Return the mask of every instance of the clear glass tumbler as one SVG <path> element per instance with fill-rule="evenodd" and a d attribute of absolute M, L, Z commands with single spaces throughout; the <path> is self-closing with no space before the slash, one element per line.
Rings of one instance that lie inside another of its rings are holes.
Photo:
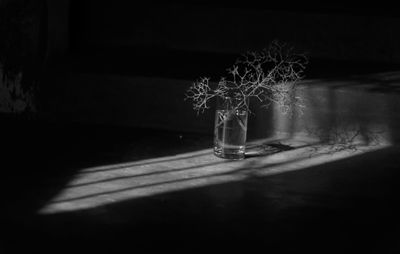
<path fill-rule="evenodd" d="M 214 154 L 218 157 L 229 159 L 238 160 L 245 158 L 245 148 L 247 129 L 248 110 L 247 110 L 245 102 L 239 98 L 231 97 L 219 97 L 217 100 L 217 105 L 215 117 L 214 138 Z"/>

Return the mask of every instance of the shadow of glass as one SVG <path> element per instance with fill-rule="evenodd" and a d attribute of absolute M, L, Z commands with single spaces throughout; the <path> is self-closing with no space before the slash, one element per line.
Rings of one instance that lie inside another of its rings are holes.
<path fill-rule="evenodd" d="M 296 146 L 296 147 L 289 145 L 284 144 L 280 142 L 273 143 L 269 142 L 265 143 L 264 143 L 246 146 L 245 158 L 247 158 L 263 156 L 271 155 L 277 153 L 285 151 L 293 150 L 293 149 L 305 147 L 310 145 L 300 146 Z"/>

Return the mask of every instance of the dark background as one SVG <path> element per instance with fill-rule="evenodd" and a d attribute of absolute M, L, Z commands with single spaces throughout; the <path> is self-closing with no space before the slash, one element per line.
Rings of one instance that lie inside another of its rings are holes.
<path fill-rule="evenodd" d="M 56 253 L 60 250 L 77 251 L 80 247 L 89 253 L 94 251 L 134 250 L 138 243 L 145 249 L 160 249 L 177 244 L 185 254 L 194 249 L 208 251 L 210 241 L 218 243 L 221 251 L 227 246 L 234 251 L 238 244 L 244 251 L 259 247 L 297 251 L 297 247 L 312 246 L 341 252 L 346 244 L 369 250 L 371 243 L 376 251 L 398 249 L 398 172 L 398 148 L 393 147 L 293 173 L 258 179 L 250 178 L 238 183 L 230 183 L 123 202 L 96 209 L 45 216 L 38 215 L 37 211 L 62 190 L 82 168 L 128 162 L 208 148 L 212 147 L 213 110 L 198 116 L 184 99 L 185 90 L 199 77 L 210 76 L 216 81 L 242 52 L 264 48 L 275 38 L 288 43 L 307 53 L 310 61 L 305 74 L 306 79 L 316 79 L 315 85 L 323 84 L 324 80 L 344 79 L 353 75 L 400 70 L 400 16 L 394 6 L 325 4 L 313 5 L 247 1 L 240 3 L 224 1 L 170 1 L 163 3 L 144 1 L 140 4 L 133 1 L 47 0 L 0 0 L 0 61 L 6 74 L 12 76 L 22 70 L 24 88 L 35 88 L 37 108 L 35 112 L 16 113 L 0 112 L 0 127 L 1 133 L 0 156 L 2 204 L 0 229 L 7 234 L 0 241 L 0 252 L 6 248 L 12 254 L 18 250 Z M 333 89 L 321 96 L 333 105 L 316 104 L 316 121 L 333 118 L 340 114 L 334 110 L 341 100 Z M 397 97 L 373 97 L 380 103 L 386 98 L 390 99 L 383 118 L 390 123 L 391 132 L 398 140 Z M 363 117 L 363 108 L 349 103 L 354 122 Z M 347 103 L 355 98 L 364 106 L 364 94 L 346 96 Z M 393 89 L 383 91 L 397 91 L 398 77 L 394 74 Z M 229 203 L 232 193 L 242 193 L 234 201 Z M 302 205 L 296 204 L 296 198 L 308 200 Z M 375 85 L 385 87 L 377 80 L 367 81 Z M 279 204 L 289 204 L 282 214 Z M 266 126 L 273 124 L 271 118 L 265 117 Z M 360 123 L 369 123 L 380 116 L 375 116 Z M 229 205 L 221 208 L 226 200 L 217 194 L 227 198 Z"/>
<path fill-rule="evenodd" d="M 206 75 L 216 82 L 240 54 L 250 50 L 262 49 L 275 39 L 288 43 L 300 52 L 306 52 L 310 61 L 305 74 L 306 78 L 342 77 L 347 75 L 397 69 L 400 62 L 400 39 L 398 33 L 400 17 L 393 6 L 370 6 L 366 4 L 359 6 L 336 4 L 295 4 L 248 1 L 244 3 L 233 3 L 226 1 L 170 1 L 166 3 L 151 1 L 136 3 L 129 1 L 79 1 L 71 0 L 51 1 L 3 0 L 1 4 L 2 20 L 2 45 L 0 49 L 2 62 L 10 73 L 23 68 L 23 85 L 36 87 L 38 115 L 58 121 L 125 126 L 151 127 L 182 131 L 190 131 L 210 133 L 212 114 L 207 113 L 200 117 L 195 116 L 190 104 L 183 101 L 185 91 L 194 80 Z"/>

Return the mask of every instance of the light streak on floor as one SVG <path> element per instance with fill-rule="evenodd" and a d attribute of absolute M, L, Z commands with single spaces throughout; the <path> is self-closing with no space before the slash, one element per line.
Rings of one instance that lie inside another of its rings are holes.
<path fill-rule="evenodd" d="M 390 143 L 382 143 L 375 145 L 356 145 L 354 149 L 341 149 L 333 152 L 332 147 L 325 145 L 315 145 L 311 143 L 286 140 L 285 142 L 298 149 L 290 150 L 268 155 L 258 156 L 239 161 L 233 161 L 221 159 L 214 156 L 211 149 L 207 149 L 198 151 L 122 164 L 102 166 L 82 169 L 75 177 L 58 195 L 38 212 L 42 214 L 47 214 L 93 208 L 125 200 L 150 196 L 158 194 L 243 180 L 249 177 L 261 177 L 299 170 L 339 160 L 388 147 Z"/>
<path fill-rule="evenodd" d="M 252 177 L 273 175 L 307 168 L 347 158 L 368 152 L 385 148 L 396 143 L 399 138 L 397 131 L 400 122 L 399 117 L 398 89 L 400 82 L 398 73 L 384 73 L 378 76 L 359 78 L 352 80 L 307 80 L 301 84 L 297 92 L 304 101 L 306 108 L 303 115 L 289 118 L 274 107 L 270 111 L 256 112 L 258 118 L 255 125 L 260 127 L 260 136 L 264 137 L 265 128 L 274 135 L 276 140 L 283 141 L 295 149 L 267 155 L 250 157 L 240 161 L 230 161 L 217 158 L 212 153 L 211 148 L 194 152 L 178 154 L 174 156 L 161 157 L 121 164 L 82 169 L 68 185 L 58 195 L 38 212 L 45 214 L 93 208 L 121 201 L 164 193 L 189 189 L 242 180 Z M 323 142 L 319 144 L 315 143 L 315 138 Z M 268 140 L 262 140 L 258 142 L 268 142 Z M 312 136 L 313 140 L 308 139 Z"/>

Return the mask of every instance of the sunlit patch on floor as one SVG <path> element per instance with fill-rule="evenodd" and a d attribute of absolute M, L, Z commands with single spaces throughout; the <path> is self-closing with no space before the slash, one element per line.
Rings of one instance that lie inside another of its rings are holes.
<path fill-rule="evenodd" d="M 143 160 L 129 163 L 89 168 L 82 169 L 75 177 L 58 195 L 38 212 L 42 214 L 47 214 L 93 208 L 121 201 L 164 193 L 224 183 L 244 180 L 250 177 L 266 176 L 304 169 L 314 166 L 346 158 L 367 152 L 382 149 L 391 145 L 387 142 L 374 145 L 355 144 L 356 149 L 344 149 L 329 153 L 329 146 L 318 144 L 307 141 L 285 140 L 280 143 L 293 148 L 270 154 L 250 157 L 240 161 L 231 161 L 218 158 L 213 155 L 212 150 L 208 149 L 165 157 Z M 263 140 L 258 142 L 265 143 L 271 141 Z"/>

